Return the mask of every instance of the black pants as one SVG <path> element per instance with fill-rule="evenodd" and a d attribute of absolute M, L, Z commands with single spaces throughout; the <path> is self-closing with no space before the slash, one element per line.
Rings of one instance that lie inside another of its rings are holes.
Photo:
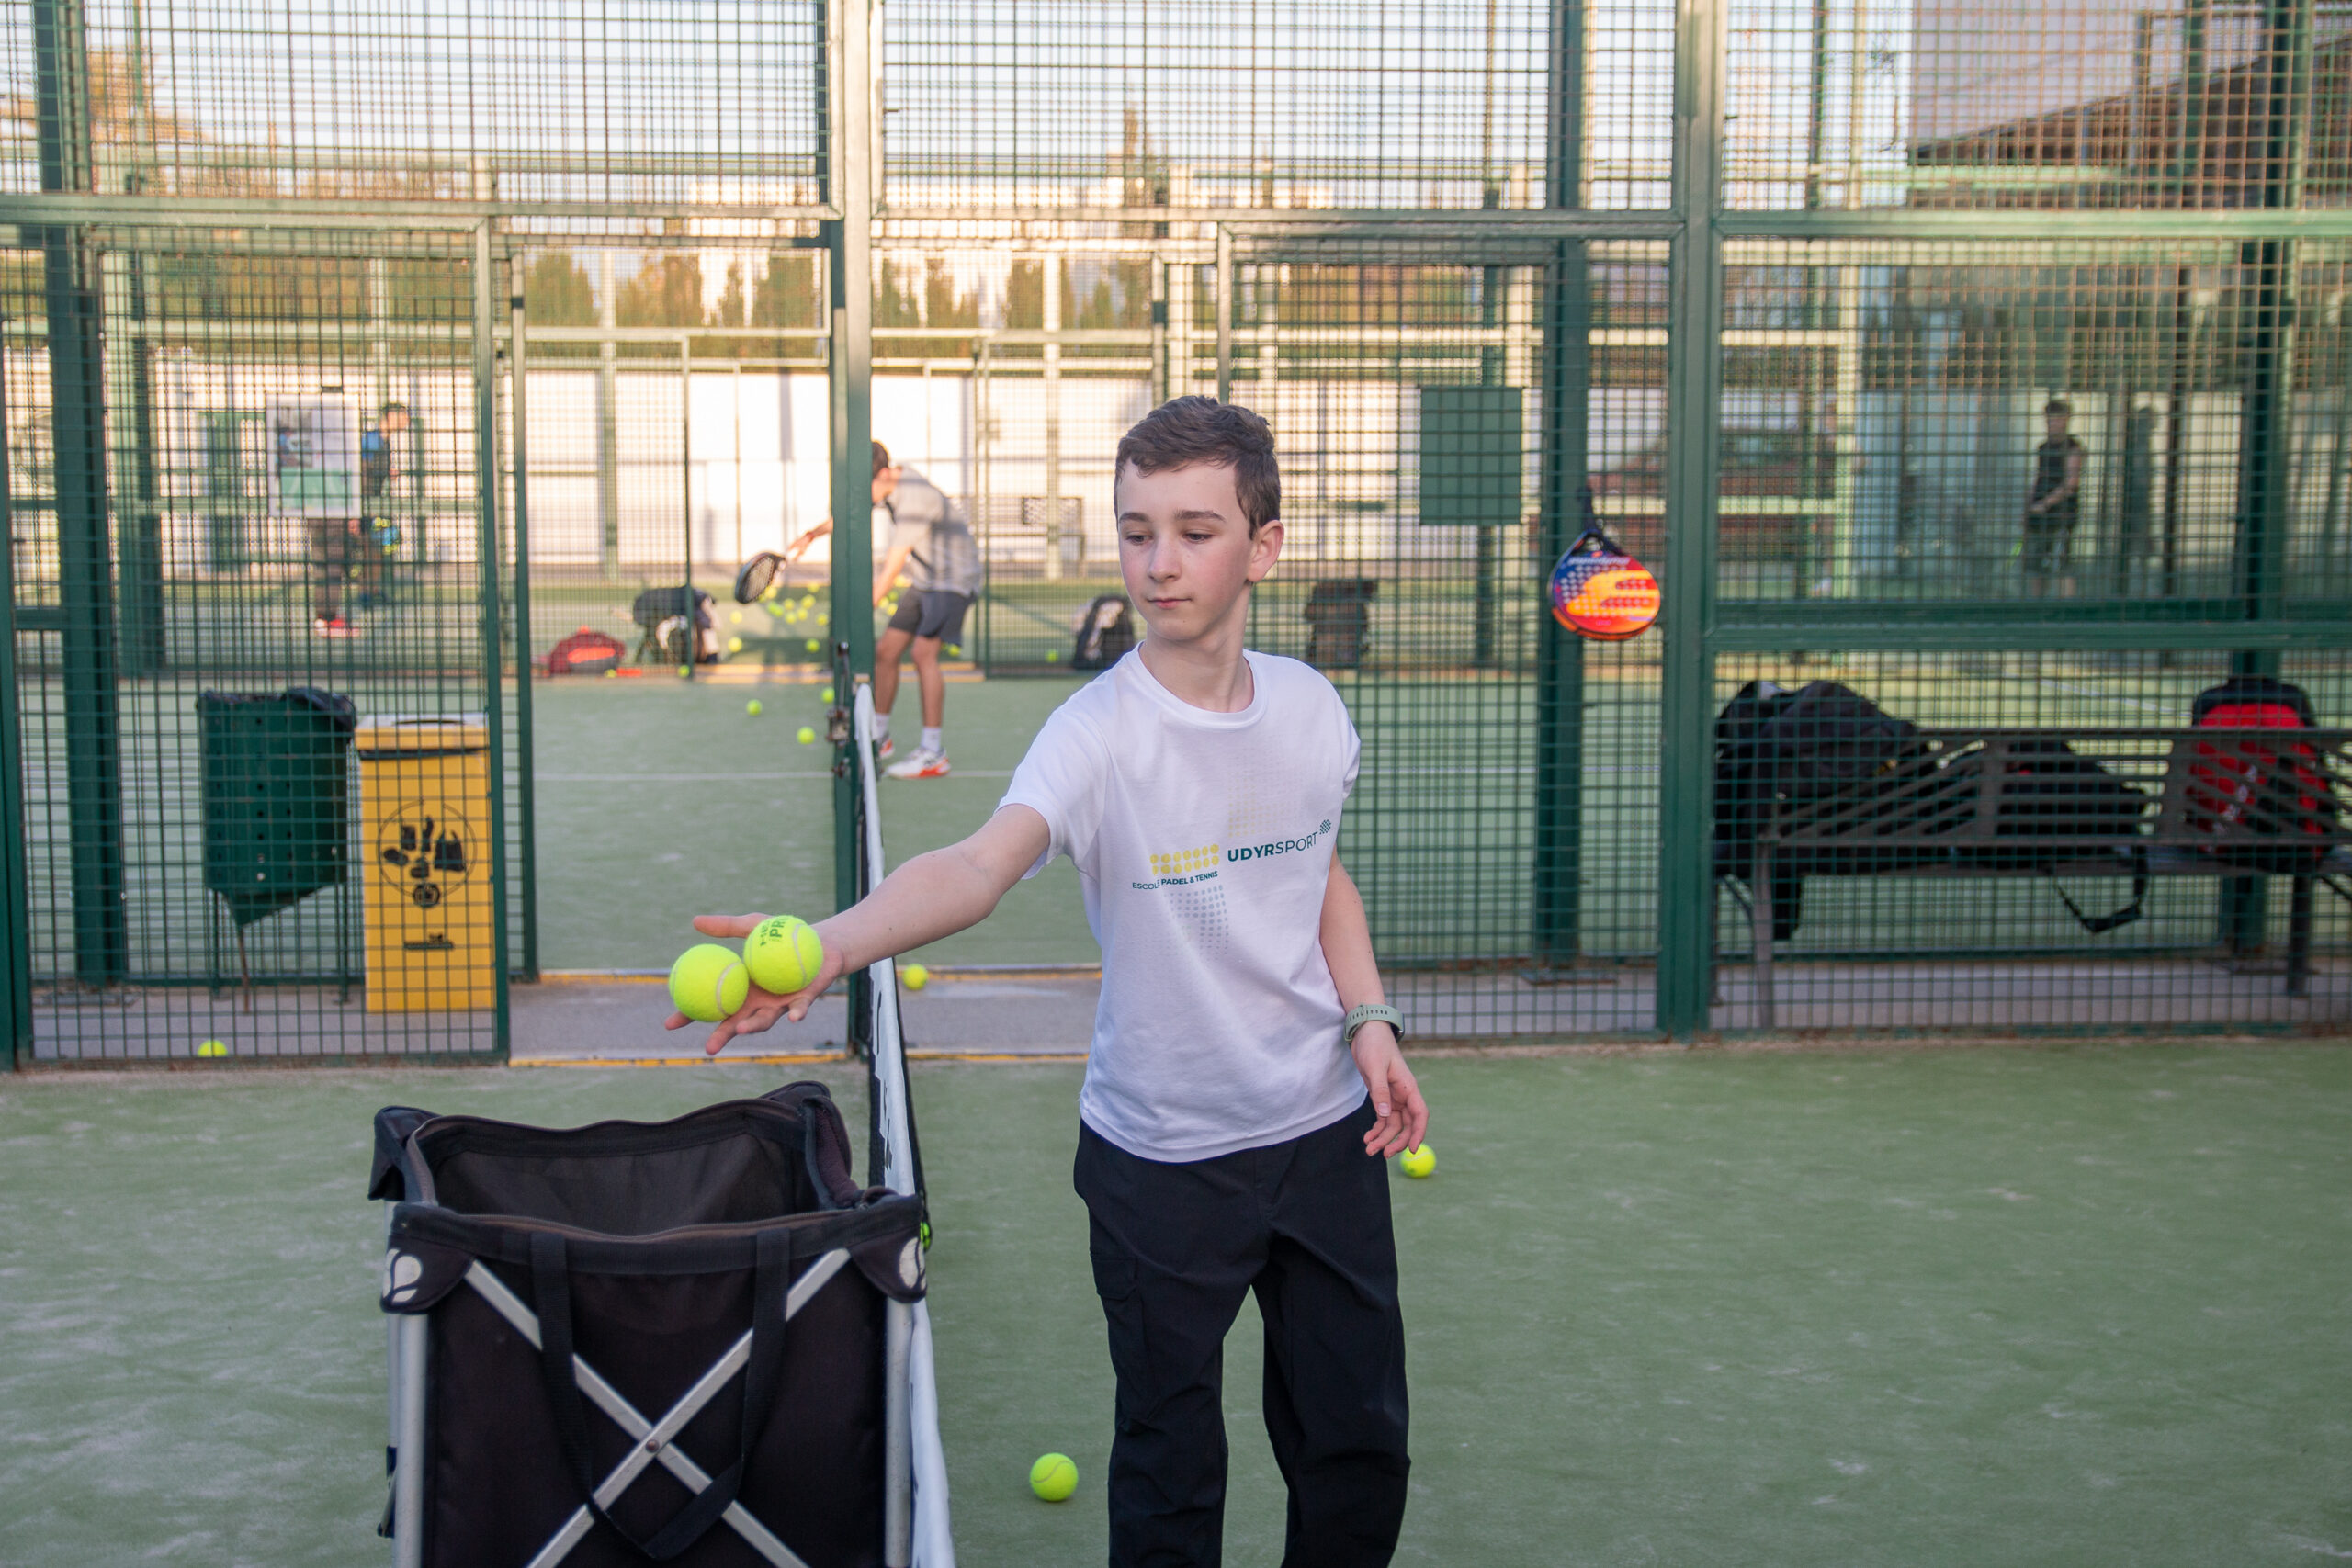
<path fill-rule="evenodd" d="M 1255 1291 L 1265 1330 L 1264 1419 L 1289 1494 L 1284 1568 L 1376 1568 L 1389 1562 L 1401 1526 L 1409 1463 L 1403 1335 L 1385 1161 L 1366 1156 L 1361 1140 L 1374 1120 L 1369 1101 L 1338 1122 L 1288 1142 L 1182 1165 L 1148 1161 L 1121 1150 L 1081 1124 L 1073 1183 L 1090 1209 L 1091 1258 L 1118 1386 L 1108 1498 L 1114 1568 L 1212 1568 L 1220 1562 L 1227 1453 L 1221 1407 L 1222 1347 L 1246 1291 Z"/>

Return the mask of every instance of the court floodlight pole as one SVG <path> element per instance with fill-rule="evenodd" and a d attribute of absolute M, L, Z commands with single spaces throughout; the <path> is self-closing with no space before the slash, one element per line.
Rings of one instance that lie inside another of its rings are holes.
<path fill-rule="evenodd" d="M 1687 1040 L 1708 1025 L 1713 920 L 1711 818 L 1713 670 L 1708 640 L 1713 614 L 1721 389 L 1721 249 L 1716 226 L 1721 187 L 1723 17 L 1719 0 L 1678 0 L 1674 96 L 1674 204 L 1681 222 L 1670 254 L 1670 320 L 1668 358 L 1668 430 L 1675 432 L 1666 472 L 1666 534 L 1658 631 L 1662 635 L 1657 1028 L 1675 1040 Z"/>
<path fill-rule="evenodd" d="M 821 162 L 825 186 L 820 197 L 836 213 L 827 223 L 831 308 L 829 337 L 831 553 L 830 621 L 832 637 L 846 645 L 847 666 L 853 677 L 872 675 L 874 656 L 871 543 L 871 226 L 877 170 L 874 167 L 876 78 L 872 37 L 877 16 L 868 0 L 839 0 L 827 7 L 826 54 L 819 77 L 826 100 L 827 151 Z M 837 908 L 845 908 L 862 895 L 857 882 L 857 770 L 837 765 L 834 807 Z M 837 763 L 846 763 L 846 739 L 837 744 Z M 842 689 L 836 699 L 846 706 L 853 694 Z"/>

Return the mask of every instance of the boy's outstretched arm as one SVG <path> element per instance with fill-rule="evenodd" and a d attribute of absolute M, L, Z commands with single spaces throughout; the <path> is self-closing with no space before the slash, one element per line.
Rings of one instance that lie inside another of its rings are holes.
<path fill-rule="evenodd" d="M 1371 1021 L 1358 1029 L 1351 1045 L 1352 1057 L 1366 1084 L 1378 1120 L 1365 1136 L 1366 1154 L 1385 1156 L 1421 1145 L 1428 1122 L 1428 1109 L 1413 1075 L 1404 1061 L 1396 1032 L 1385 1022 Z M 1367 916 L 1357 888 L 1334 854 L 1320 919 L 1320 942 L 1343 1010 L 1385 1001 L 1369 933 Z"/>
<path fill-rule="evenodd" d="M 815 926 L 824 952 L 818 974 L 804 989 L 781 997 L 753 986 L 741 1010 L 716 1026 L 704 1049 L 714 1056 L 735 1036 L 764 1032 L 783 1016 L 800 1022 L 816 998 L 842 975 L 971 927 L 988 916 L 1005 894 L 1050 846 L 1046 820 L 1031 807 L 1013 804 L 998 810 L 983 827 L 963 841 L 915 857 L 890 873 L 872 896 Z M 757 913 L 736 916 L 699 916 L 693 922 L 697 931 L 711 937 L 744 937 L 767 916 Z M 665 1027 L 679 1030 L 690 1021 L 673 1012 Z"/>

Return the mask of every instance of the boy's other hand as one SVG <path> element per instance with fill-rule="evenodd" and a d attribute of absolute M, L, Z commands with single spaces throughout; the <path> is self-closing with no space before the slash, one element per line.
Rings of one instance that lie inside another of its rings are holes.
<path fill-rule="evenodd" d="M 704 1046 L 707 1055 L 715 1056 L 736 1036 L 765 1032 L 783 1017 L 796 1023 L 803 1021 L 810 1006 L 844 971 L 837 942 L 826 940 L 822 924 L 817 928 L 823 952 L 817 974 L 806 987 L 783 997 L 753 985 L 749 987 L 744 1004 L 732 1015 L 718 1023 Z M 704 936 L 741 939 L 769 917 L 760 912 L 737 916 L 695 916 L 693 927 Z M 674 1010 L 665 1022 L 665 1028 L 673 1031 L 685 1027 L 692 1021 Z"/>
<path fill-rule="evenodd" d="M 1420 1145 L 1428 1124 L 1428 1109 L 1414 1077 L 1405 1063 L 1395 1032 L 1385 1022 L 1371 1021 L 1357 1029 L 1351 1046 L 1351 1055 L 1367 1087 L 1378 1120 L 1364 1136 L 1366 1155 L 1384 1157 Z"/>

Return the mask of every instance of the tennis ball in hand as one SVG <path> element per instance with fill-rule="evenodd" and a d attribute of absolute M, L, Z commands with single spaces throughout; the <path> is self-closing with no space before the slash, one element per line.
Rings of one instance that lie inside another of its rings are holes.
<path fill-rule="evenodd" d="M 731 950 L 715 943 L 700 943 L 685 951 L 673 965 L 669 978 L 669 993 L 678 1010 L 692 1021 L 715 1023 L 737 1012 L 747 998 L 750 977 L 742 962 Z"/>
<path fill-rule="evenodd" d="M 805 745 L 813 743 L 817 738 L 815 730 L 810 727 L 803 726 L 798 730 L 797 734 L 797 742 Z"/>
<path fill-rule="evenodd" d="M 1042 1500 L 1057 1503 L 1070 1497 L 1078 1485 L 1078 1473 L 1073 1461 L 1064 1454 L 1049 1452 L 1037 1459 L 1032 1467 L 1029 1479 L 1033 1492 Z"/>
<path fill-rule="evenodd" d="M 926 967 L 919 963 L 905 964 L 899 973 L 909 989 L 920 991 L 926 986 L 929 978 Z"/>
<path fill-rule="evenodd" d="M 777 916 L 760 923 L 745 941 L 744 961 L 752 981 L 773 995 L 786 996 L 801 990 L 814 979 L 823 962 L 821 941 L 810 926 L 796 917 Z"/>
<path fill-rule="evenodd" d="M 1432 1149 L 1425 1144 L 1406 1151 L 1400 1157 L 1399 1164 L 1408 1177 L 1418 1179 L 1426 1178 L 1432 1174 L 1435 1165 L 1435 1156 Z"/>

